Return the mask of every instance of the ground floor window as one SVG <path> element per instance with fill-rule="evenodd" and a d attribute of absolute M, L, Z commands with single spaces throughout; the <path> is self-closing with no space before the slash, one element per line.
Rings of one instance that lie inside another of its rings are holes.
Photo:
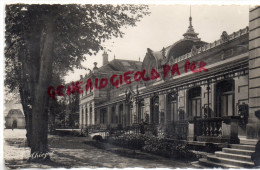
<path fill-rule="evenodd" d="M 118 123 L 121 124 L 122 124 L 123 112 L 123 105 L 122 103 L 119 107 L 119 115 L 118 120 L 119 118 Z"/>
<path fill-rule="evenodd" d="M 189 118 L 193 118 L 193 117 L 197 116 L 201 117 L 202 116 L 201 113 L 201 87 L 197 87 L 190 89 L 188 92 L 188 116 Z"/>
<path fill-rule="evenodd" d="M 167 101 L 168 106 L 167 104 L 168 109 L 167 113 L 166 117 L 167 115 L 167 120 L 168 122 L 177 121 L 178 114 L 177 113 L 177 93 L 173 92 L 175 93 L 172 93 L 168 94 L 167 99 L 168 103 Z"/>
<path fill-rule="evenodd" d="M 108 109 L 104 108 L 100 110 L 100 124 L 106 124 L 107 122 L 107 110 Z"/>
<path fill-rule="evenodd" d="M 230 80 L 225 80 L 218 83 L 217 82 L 216 88 L 217 96 L 216 94 L 217 100 L 216 98 L 217 111 L 217 115 L 218 117 L 227 116 L 232 116 L 234 112 L 234 80 L 232 79 Z"/>
<path fill-rule="evenodd" d="M 159 97 L 157 96 L 155 96 L 151 98 L 151 102 L 150 106 L 151 110 L 151 122 L 155 124 L 158 124 L 159 122 Z"/>
<path fill-rule="evenodd" d="M 137 115 L 138 119 L 137 121 L 139 122 L 137 123 L 141 122 L 142 118 L 144 122 L 145 120 L 145 112 L 144 99 L 141 99 L 138 103 L 138 115 L 137 113 L 138 117 Z"/>
<path fill-rule="evenodd" d="M 116 113 L 116 110 L 114 105 L 111 109 L 110 120 L 111 118 L 111 123 L 116 123 L 116 115 L 115 117 Z"/>

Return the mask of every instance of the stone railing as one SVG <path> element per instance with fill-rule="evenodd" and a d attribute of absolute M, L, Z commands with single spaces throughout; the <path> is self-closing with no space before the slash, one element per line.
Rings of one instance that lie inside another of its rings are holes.
<path fill-rule="evenodd" d="M 220 136 L 222 135 L 222 131 L 221 127 L 222 123 L 222 118 L 221 118 L 215 117 L 217 118 L 213 118 L 201 119 L 197 120 L 194 122 L 195 128 L 199 129 L 195 132 L 197 132 L 196 136 Z"/>
<path fill-rule="evenodd" d="M 197 49 L 195 53 L 191 52 L 185 54 L 176 58 L 177 59 L 173 59 L 173 62 L 176 63 L 181 62 L 179 61 L 187 60 L 187 59 L 192 57 L 198 54 L 202 53 L 218 46 L 219 46 L 224 43 L 240 37 L 245 34 L 249 33 L 249 27 L 245 27 L 247 28 L 241 29 L 240 30 L 229 35 L 226 36 L 224 40 L 222 39 L 218 39 L 220 40 L 215 41 L 212 43 L 205 44 L 205 45 Z"/>
<path fill-rule="evenodd" d="M 188 140 L 192 141 L 195 140 L 206 142 L 212 142 L 221 143 L 225 142 L 232 143 L 239 143 L 238 134 L 238 124 L 240 117 L 238 116 L 226 116 L 224 117 L 206 118 L 204 119 L 200 118 L 196 118 L 192 121 L 189 122 L 189 127 Z"/>

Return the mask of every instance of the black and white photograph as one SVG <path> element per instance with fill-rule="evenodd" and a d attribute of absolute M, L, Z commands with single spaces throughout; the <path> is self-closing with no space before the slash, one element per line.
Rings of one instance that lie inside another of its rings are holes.
<path fill-rule="evenodd" d="M 3 169 L 50 169 L 63 168 L 67 169 L 126 168 L 153 169 L 158 168 L 177 169 L 211 169 L 215 168 L 228 169 L 260 169 L 260 4 L 236 4 L 162 3 L 144 3 L 133 3 L 125 1 L 98 3 L 91 1 L 73 2 L 60 1 L 52 2 L 5 1 L 2 6 L 3 36 L 2 80 L 3 84 L 2 121 Z"/>

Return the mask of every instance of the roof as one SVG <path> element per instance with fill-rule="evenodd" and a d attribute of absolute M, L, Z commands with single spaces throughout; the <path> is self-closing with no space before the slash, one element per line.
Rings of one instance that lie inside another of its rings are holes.
<path fill-rule="evenodd" d="M 122 72 L 131 71 L 141 70 L 142 62 L 138 61 L 128 60 L 119 59 L 115 59 L 111 61 L 107 64 L 99 68 L 98 71 L 101 72 L 118 71 Z"/>
<path fill-rule="evenodd" d="M 7 113 L 9 114 L 5 117 L 11 118 L 9 117 L 23 118 L 24 116 L 21 110 L 19 109 L 12 109 Z"/>
<path fill-rule="evenodd" d="M 192 19 L 190 16 L 189 21 L 190 24 L 187 31 L 183 34 L 184 38 L 176 42 L 171 45 L 166 47 L 159 51 L 153 51 L 150 49 L 148 49 L 148 53 L 154 57 L 158 66 L 156 67 L 158 67 L 162 64 L 164 64 L 172 58 L 176 58 L 185 54 L 189 53 L 193 47 L 197 48 L 197 49 L 208 43 L 206 43 L 199 38 L 198 37 L 198 33 L 195 32 L 193 27 L 192 24 Z"/>

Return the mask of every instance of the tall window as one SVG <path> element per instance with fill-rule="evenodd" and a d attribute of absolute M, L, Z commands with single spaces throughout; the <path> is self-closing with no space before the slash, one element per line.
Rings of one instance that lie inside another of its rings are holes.
<path fill-rule="evenodd" d="M 168 106 L 168 111 L 166 117 L 167 115 L 167 120 L 168 122 L 171 121 L 169 122 L 173 121 L 177 121 L 177 96 L 175 92 L 168 94 L 168 103 L 167 108 Z"/>
<path fill-rule="evenodd" d="M 144 103 L 144 99 L 141 99 L 138 104 L 138 122 L 142 122 L 141 121 L 142 118 L 144 122 L 145 120 L 145 114 L 144 116 L 145 112 Z"/>
<path fill-rule="evenodd" d="M 119 119 L 118 123 L 120 124 L 124 123 L 122 122 L 123 112 L 123 105 L 122 103 L 119 107 Z"/>
<path fill-rule="evenodd" d="M 234 111 L 234 80 L 225 80 L 220 82 L 216 84 L 217 100 L 217 115 L 218 117 L 227 116 L 232 116 L 234 112 L 233 109 Z"/>
<path fill-rule="evenodd" d="M 100 110 L 100 124 L 104 124 L 107 123 L 107 119 L 106 114 L 107 116 L 107 112 L 106 108 L 104 108 Z"/>
<path fill-rule="evenodd" d="M 201 116 L 199 117 L 203 116 L 201 114 L 201 87 L 197 87 L 190 89 L 188 92 L 188 117 L 191 118 L 195 117 L 196 116 Z"/>
<path fill-rule="evenodd" d="M 115 113 L 116 115 L 115 110 L 115 106 L 113 106 L 111 110 L 110 119 L 111 119 L 111 123 L 116 123 L 115 120 Z"/>
<path fill-rule="evenodd" d="M 153 96 L 155 97 L 151 98 L 151 106 L 150 104 L 151 110 L 151 122 L 157 124 L 159 123 L 159 97 L 157 96 Z"/>

